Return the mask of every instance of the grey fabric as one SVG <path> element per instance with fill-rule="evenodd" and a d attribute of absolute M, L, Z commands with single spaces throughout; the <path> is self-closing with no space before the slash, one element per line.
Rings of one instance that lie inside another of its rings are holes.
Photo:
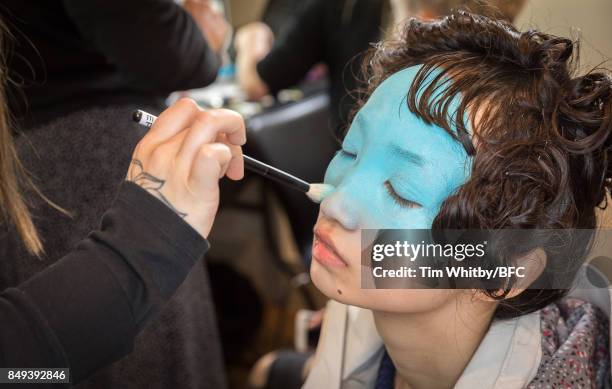
<path fill-rule="evenodd" d="M 565 298 L 547 306 L 540 311 L 542 338 L 542 359 L 537 374 L 528 386 L 529 389 L 548 388 L 565 388 L 570 387 L 607 389 L 611 387 L 609 341 L 609 320 L 600 309 L 591 303 L 573 298 Z"/>
<path fill-rule="evenodd" d="M 90 109 L 77 112 L 37 128 L 24 129 L 24 134 L 18 138 L 18 150 L 26 168 L 35 179 L 39 189 L 52 200 L 72 213 L 72 219 L 61 214 L 30 193 L 29 198 L 34 207 L 35 222 L 44 240 L 46 254 L 41 260 L 28 255 L 12 231 L 2 225 L 0 272 L 0 290 L 19 283 L 51 264 L 65 254 L 98 224 L 103 212 L 110 206 L 119 185 L 125 176 L 133 149 L 145 130 L 131 122 L 131 112 L 138 107 L 157 114 L 160 107 L 126 106 Z M 148 325 L 137 339 L 133 353 L 99 372 L 89 379 L 79 384 L 79 388 L 226 388 L 226 383 L 221 350 L 207 271 L 203 263 L 198 263 L 160 315 Z"/>
<path fill-rule="evenodd" d="M 380 365 L 385 352 L 385 350 L 382 346 L 377 352 L 373 354 L 370 358 L 360 366 L 348 377 L 343 380 L 341 386 L 342 389 L 374 389 L 376 382 L 376 380 L 372 378 L 377 376 Z"/>

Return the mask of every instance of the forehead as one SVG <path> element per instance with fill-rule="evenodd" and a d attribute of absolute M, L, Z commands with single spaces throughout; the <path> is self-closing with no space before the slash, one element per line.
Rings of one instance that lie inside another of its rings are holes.
<path fill-rule="evenodd" d="M 447 153 L 463 158 L 465 157 L 463 146 L 443 129 L 437 126 L 428 124 L 409 110 L 407 104 L 407 96 L 413 81 L 421 66 L 414 66 L 395 73 L 384 81 L 372 94 L 366 103 L 359 111 L 347 136 L 349 142 L 354 138 L 360 138 L 364 143 L 384 145 L 390 147 L 409 149 L 413 152 L 424 155 L 425 159 L 434 160 L 441 156 L 448 157 Z M 423 85 L 427 85 L 427 80 L 434 78 L 433 73 L 425 81 Z M 428 153 L 436 151 L 435 155 Z"/>
<path fill-rule="evenodd" d="M 421 66 L 413 66 L 397 72 L 390 76 L 377 87 L 361 110 L 365 114 L 369 116 L 380 115 L 391 116 L 398 119 L 405 115 L 412 114 L 407 108 L 407 96 L 411 86 Z"/>

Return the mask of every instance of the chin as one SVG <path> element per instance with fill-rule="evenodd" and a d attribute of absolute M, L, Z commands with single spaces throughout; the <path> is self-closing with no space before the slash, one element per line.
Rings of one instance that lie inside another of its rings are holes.
<path fill-rule="evenodd" d="M 310 276 L 313 283 L 317 289 L 329 298 L 333 298 L 333 295 L 330 295 L 332 290 L 334 290 L 335 278 L 327 269 L 316 261 L 313 257 L 311 261 L 310 272 Z"/>
<path fill-rule="evenodd" d="M 319 263 L 313 258 L 311 262 L 310 273 L 311 280 L 317 289 L 326 296 L 331 299 L 333 299 L 346 304 L 352 304 L 352 302 L 347 301 L 347 297 L 354 294 L 355 285 L 351 286 L 348 282 L 342 280 L 335 274 L 324 266 Z"/>
<path fill-rule="evenodd" d="M 364 290 L 360 288 L 359 280 L 355 280 L 350 277 L 344 278 L 330 270 L 313 259 L 311 263 L 310 273 L 311 279 L 316 288 L 327 297 L 344 304 L 353 305 L 370 309 L 374 307 L 368 303 L 368 291 Z"/>

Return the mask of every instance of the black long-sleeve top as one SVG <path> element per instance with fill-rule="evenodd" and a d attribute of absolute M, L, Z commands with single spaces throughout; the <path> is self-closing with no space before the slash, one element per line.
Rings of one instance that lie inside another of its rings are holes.
<path fill-rule="evenodd" d="M 0 367 L 69 367 L 73 383 L 85 378 L 99 368 L 116 360 L 130 352 L 134 338 L 147 321 L 157 313 L 162 305 L 180 285 L 195 262 L 200 259 L 209 247 L 208 242 L 171 210 L 140 187 L 128 181 L 122 185 L 113 206 L 103 216 L 99 230 L 93 232 L 70 253 L 47 269 L 17 287 L 7 289 L 0 294 Z"/>
<path fill-rule="evenodd" d="M 8 89 L 10 111 L 19 118 L 27 117 L 26 123 L 43 122 L 87 106 L 120 104 L 127 102 L 138 103 L 151 102 L 152 98 L 160 100 L 173 91 L 205 86 L 215 79 L 220 60 L 209 47 L 201 31 L 191 16 L 173 0 L 1 0 L 0 15 L 14 38 L 8 42 L 7 62 L 11 79 L 18 84 Z"/>

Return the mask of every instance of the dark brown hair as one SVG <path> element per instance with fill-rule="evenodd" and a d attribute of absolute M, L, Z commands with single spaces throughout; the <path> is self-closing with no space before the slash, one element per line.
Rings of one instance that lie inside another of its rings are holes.
<path fill-rule="evenodd" d="M 408 108 L 425 122 L 439 126 L 456 138 L 473 158 L 470 178 L 443 203 L 432 228 L 466 229 L 592 229 L 596 227 L 595 207 L 604 207 L 611 176 L 609 156 L 612 127 L 612 81 L 603 71 L 593 71 L 581 76 L 575 76 L 577 43 L 569 39 L 534 31 L 518 32 L 510 23 L 458 10 L 439 20 L 425 22 L 413 19 L 407 22 L 397 39 L 378 44 L 367 59 L 364 70 L 368 80 L 359 105 L 364 103 L 376 87 L 395 72 L 411 66 L 422 65 L 407 93 Z M 505 298 L 509 289 L 503 292 L 488 290 L 488 295 L 502 300 L 496 316 L 503 317 L 534 311 L 562 296 L 567 290 L 528 290 L 513 298 Z M 465 118 L 475 125 L 475 138 L 470 137 L 464 123 Z M 460 101 L 457 110 L 449 113 L 454 99 Z"/>

